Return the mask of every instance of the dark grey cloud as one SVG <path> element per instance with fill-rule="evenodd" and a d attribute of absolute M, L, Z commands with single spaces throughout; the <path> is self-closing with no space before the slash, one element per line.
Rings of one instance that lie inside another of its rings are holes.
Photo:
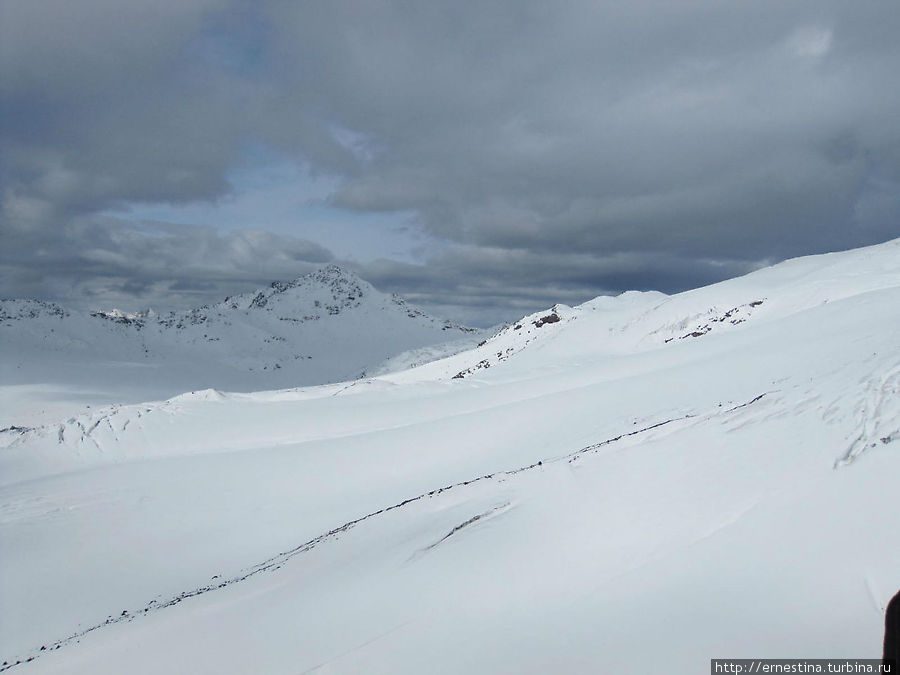
<path fill-rule="evenodd" d="M 409 49 L 407 70 L 376 63 L 368 80 L 379 87 L 375 71 L 389 72 L 394 89 L 423 92 L 422 101 L 410 100 L 401 125 L 386 124 L 375 132 L 391 149 L 335 196 L 338 203 L 361 209 L 415 207 L 433 232 L 462 242 L 520 248 L 608 251 L 656 249 L 703 255 L 778 256 L 878 240 L 897 232 L 897 218 L 870 218 L 858 207 L 878 197 L 878 185 L 896 171 L 900 93 L 887 83 L 900 54 L 881 21 L 899 28 L 897 14 L 885 3 L 865 21 L 845 14 L 857 9 L 822 3 L 766 3 L 727 8 L 703 3 L 673 6 L 641 3 L 564 5 L 547 16 L 525 11 L 471 33 L 465 21 L 463 31 L 398 40 L 388 32 L 359 30 L 367 46 L 357 51 L 380 54 L 386 39 Z M 416 50 L 434 54 L 427 41 L 434 39 L 441 57 L 457 51 L 456 78 L 427 77 L 432 64 L 412 58 Z M 479 43 L 501 44 L 497 54 L 478 52 Z M 461 14 L 472 8 L 456 4 Z"/>
<path fill-rule="evenodd" d="M 666 288 L 673 292 L 695 288 L 753 271 L 763 263 L 726 259 L 710 259 L 653 252 L 629 252 L 600 257 L 590 253 L 546 252 L 478 246 L 458 246 L 431 258 L 427 266 L 384 260 L 352 267 L 381 290 L 403 293 L 411 300 L 445 315 L 461 317 L 473 324 L 486 326 L 502 321 L 509 321 L 559 302 L 573 306 L 603 294 L 617 294 L 627 290 L 655 290 Z"/>
<path fill-rule="evenodd" d="M 860 2 L 760 0 L 752 3 L 575 0 L 549 4 L 505 0 L 434 2 L 351 0 L 335 3 L 276 0 L 191 0 L 119 3 L 108 0 L 0 1 L 0 114 L 2 118 L 2 234 L 45 252 L 5 261 L 3 293 L 40 293 L 40 279 L 66 268 L 97 298 L 115 277 L 121 297 L 214 292 L 200 267 L 145 269 L 135 256 L 154 247 L 154 234 L 99 214 L 132 203 L 184 204 L 222 199 L 233 189 L 227 172 L 259 146 L 339 180 L 328 203 L 347 213 L 399 212 L 436 243 L 416 266 L 391 260 L 358 267 L 379 285 L 479 320 L 633 287 L 673 291 L 721 279 L 785 257 L 871 244 L 900 235 L 900 90 L 895 83 L 900 60 L 900 15 L 893 0 Z M 253 276 L 260 267 L 234 257 L 228 234 L 209 250 L 220 280 Z M 327 253 L 309 250 L 291 276 Z M 176 249 L 197 235 L 166 233 Z"/>
<path fill-rule="evenodd" d="M 0 252 L 0 275 L 4 286 L 25 290 L 16 296 L 62 299 L 73 305 L 94 309 L 121 305 L 128 309 L 154 305 L 163 310 L 186 307 L 222 299 L 228 294 L 251 290 L 274 279 L 289 278 L 311 271 L 332 259 L 330 252 L 317 244 L 292 237 L 261 231 L 242 231 L 222 233 L 210 227 L 176 225 L 161 223 L 132 223 L 111 218 L 77 217 L 55 228 L 52 245 L 46 245 L 40 232 L 27 231 L 7 234 Z"/>

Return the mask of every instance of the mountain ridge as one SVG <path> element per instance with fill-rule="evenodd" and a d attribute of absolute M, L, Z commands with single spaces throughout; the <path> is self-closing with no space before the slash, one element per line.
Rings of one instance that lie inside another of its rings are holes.
<path fill-rule="evenodd" d="M 276 281 L 263 288 L 190 309 L 165 313 L 150 311 L 128 313 L 117 310 L 76 311 L 53 302 L 33 300 L 0 300 L 0 348 L 7 357 L 0 366 L 5 385 L 17 385 L 19 391 L 7 392 L 5 409 L 24 409 L 13 396 L 42 396 L 32 388 L 43 383 L 84 392 L 83 382 L 91 379 L 93 388 L 110 392 L 107 396 L 86 395 L 93 404 L 130 402 L 166 398 L 186 391 L 210 388 L 241 391 L 320 384 L 355 378 L 401 352 L 456 341 L 475 341 L 482 331 L 432 317 L 396 295 L 384 294 L 351 272 L 333 264 L 290 281 Z M 0 415 L 0 426 L 29 423 L 21 413 Z M 71 395 L 56 391 L 60 404 Z M 56 404 L 54 410 L 69 414 Z M 53 418 L 48 410 L 43 421 Z"/>

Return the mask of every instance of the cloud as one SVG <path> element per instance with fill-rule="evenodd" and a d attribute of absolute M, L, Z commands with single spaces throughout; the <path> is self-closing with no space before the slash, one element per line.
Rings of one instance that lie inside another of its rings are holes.
<path fill-rule="evenodd" d="M 765 263 L 725 259 L 699 259 L 694 256 L 680 256 L 655 252 L 619 253 L 601 256 L 590 253 L 551 253 L 483 246 L 455 246 L 431 258 L 426 266 L 385 260 L 351 266 L 361 275 L 382 290 L 403 293 L 411 300 L 440 315 L 453 316 L 472 325 L 488 326 L 501 321 L 510 321 L 558 302 L 575 305 L 603 294 L 617 294 L 627 290 L 654 290 L 665 288 L 675 291 L 686 290 L 750 272 Z"/>
<path fill-rule="evenodd" d="M 831 31 L 821 27 L 812 26 L 799 29 L 791 36 L 788 42 L 790 48 L 800 57 L 807 57 L 820 58 L 826 54 L 830 49 L 833 35 Z"/>
<path fill-rule="evenodd" d="M 350 225 L 355 217 L 397 213 L 431 244 L 416 270 L 395 261 L 367 268 L 383 285 L 441 307 L 484 307 L 483 315 L 545 304 L 551 291 L 567 298 L 636 286 L 673 291 L 791 256 L 870 244 L 900 235 L 900 89 L 893 85 L 900 62 L 900 15 L 889 0 L 850 5 L 836 0 L 761 1 L 743 6 L 700 0 L 693 2 L 568 0 L 553 5 L 502 0 L 428 2 L 351 0 L 338 3 L 229 0 L 168 0 L 124 5 L 107 0 L 20 2 L 0 0 L 1 234 L 25 240 L 90 285 L 88 276 L 117 269 L 121 279 L 152 284 L 161 297 L 206 283 L 199 267 L 164 280 L 165 267 L 147 273 L 137 252 L 153 249 L 155 234 L 99 216 L 134 204 L 221 205 L 238 187 L 228 178 L 237 166 L 266 173 L 253 147 L 290 159 L 335 187 L 326 204 Z M 240 257 L 236 243 L 209 248 L 221 276 L 243 279 L 253 265 Z M 27 258 L 6 261 L 3 292 L 19 294 L 35 291 Z M 84 252 L 73 249 L 72 237 L 89 244 L 91 227 L 104 234 L 107 244 Z M 165 235 L 187 247 L 195 234 Z M 300 215 L 294 239 L 303 240 Z"/>
<path fill-rule="evenodd" d="M 0 253 L 0 274 L 5 285 L 26 291 L 16 296 L 54 298 L 87 308 L 107 308 L 118 303 L 128 308 L 164 303 L 161 309 L 191 306 L 222 298 L 231 293 L 254 289 L 274 279 L 295 277 L 332 260 L 331 253 L 317 244 L 292 237 L 261 231 L 240 231 L 223 234 L 210 227 L 174 225 L 162 223 L 133 223 L 111 218 L 84 217 L 71 220 L 56 230 L 53 245 L 45 245 L 40 234 L 25 231 L 6 238 Z"/>

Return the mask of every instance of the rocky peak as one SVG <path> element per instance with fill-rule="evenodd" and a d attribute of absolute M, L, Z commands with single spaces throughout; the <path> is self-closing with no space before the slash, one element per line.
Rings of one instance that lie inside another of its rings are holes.
<path fill-rule="evenodd" d="M 56 303 L 36 300 L 15 299 L 5 299 L 0 301 L 0 321 L 24 319 L 32 319 L 44 316 L 50 316 L 60 318 L 68 317 L 70 312 Z"/>

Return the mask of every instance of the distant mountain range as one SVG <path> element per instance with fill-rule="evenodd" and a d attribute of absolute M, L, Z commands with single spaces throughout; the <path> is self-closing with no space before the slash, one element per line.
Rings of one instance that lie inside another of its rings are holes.
<path fill-rule="evenodd" d="M 479 331 L 432 317 L 395 295 L 384 294 L 352 273 L 333 265 L 289 282 L 273 282 L 269 287 L 190 310 L 160 314 L 150 311 L 132 314 L 117 311 L 79 312 L 54 303 L 31 300 L 0 300 L 0 343 L 4 412 L 0 416 L 0 423 L 29 422 L 15 417 L 16 410 L 32 412 L 42 402 L 62 413 L 67 402 L 106 403 L 164 398 L 190 390 L 210 388 L 243 391 L 309 385 L 353 379 L 387 359 L 406 351 L 462 339 L 460 350 L 479 341 Z"/>

